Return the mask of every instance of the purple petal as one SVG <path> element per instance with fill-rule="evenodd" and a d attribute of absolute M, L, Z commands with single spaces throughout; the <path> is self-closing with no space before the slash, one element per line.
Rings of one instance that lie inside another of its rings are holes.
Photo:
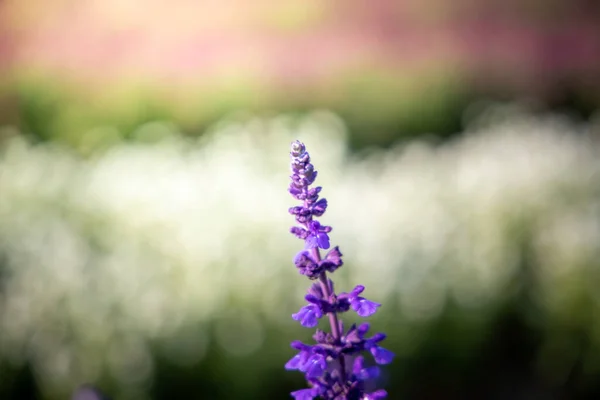
<path fill-rule="evenodd" d="M 318 354 L 313 354 L 305 363 L 300 370 L 306 373 L 306 378 L 318 378 L 322 376 L 327 366 L 325 359 L 322 355 Z"/>
<path fill-rule="evenodd" d="M 359 316 L 363 317 L 367 317 L 373 315 L 377 310 L 377 308 L 381 306 L 381 304 L 374 302 L 368 300 L 361 297 L 357 297 L 351 301 L 351 306 L 354 311 L 356 311 Z"/>
<path fill-rule="evenodd" d="M 318 186 L 313 188 L 312 188 L 308 190 L 308 197 L 317 197 L 320 192 L 322 189 L 322 187 Z"/>
<path fill-rule="evenodd" d="M 316 237 L 317 239 L 318 247 L 319 247 L 323 249 L 328 249 L 330 246 L 329 238 L 327 234 L 325 233 L 317 233 Z"/>
<path fill-rule="evenodd" d="M 295 206 L 290 208 L 289 207 L 288 211 L 290 214 L 295 215 L 299 214 L 303 211 L 303 207 L 301 206 Z"/>
<path fill-rule="evenodd" d="M 318 247 L 318 240 L 316 235 L 312 233 L 310 234 L 309 234 L 305 241 L 305 249 L 310 249 Z"/>
<path fill-rule="evenodd" d="M 312 346 L 305 344 L 300 341 L 296 340 L 295 340 L 291 342 L 290 346 L 294 349 L 305 352 L 309 353 L 312 349 Z"/>
<path fill-rule="evenodd" d="M 369 339 L 369 343 L 372 345 L 374 345 L 386 339 L 387 336 L 383 333 L 379 332 L 377 333 L 376 333 Z"/>
<path fill-rule="evenodd" d="M 375 366 L 373 366 L 360 370 L 358 374 L 355 374 L 357 378 L 358 379 L 363 381 L 377 378 L 379 375 L 380 371 L 379 367 Z"/>
<path fill-rule="evenodd" d="M 388 350 L 378 346 L 374 346 L 372 347 L 371 347 L 370 351 L 374 358 L 377 364 L 387 364 L 391 363 L 394 357 L 394 353 Z"/>
<path fill-rule="evenodd" d="M 352 290 L 351 295 L 354 297 L 358 297 L 365 289 L 366 288 L 362 285 L 358 285 Z"/>
<path fill-rule="evenodd" d="M 329 251 L 325 257 L 325 261 L 326 260 L 330 262 L 334 265 L 340 267 L 343 263 L 343 262 L 341 258 L 343 254 L 339 251 L 339 247 L 335 246 L 332 250 Z"/>
<path fill-rule="evenodd" d="M 345 338 L 345 342 L 350 343 L 357 343 L 361 342 L 362 339 L 359 335 L 355 325 L 353 324 L 349 329 L 344 338 Z"/>
<path fill-rule="evenodd" d="M 367 332 L 368 332 L 370 328 L 370 324 L 367 322 L 363 322 L 365 323 L 360 324 L 357 329 L 358 333 L 358 336 L 362 339 Z"/>
<path fill-rule="evenodd" d="M 318 221 L 315 220 L 311 221 L 309 225 L 309 229 L 313 232 L 317 232 L 320 230 L 321 226 L 320 222 Z"/>
<path fill-rule="evenodd" d="M 300 239 L 304 239 L 307 237 L 308 233 L 308 231 L 302 228 L 295 226 L 290 228 L 290 232 Z"/>
<path fill-rule="evenodd" d="M 310 303 L 318 305 L 320 303 L 320 299 L 314 295 L 310 293 L 309 292 L 306 296 L 305 294 L 305 300 L 309 302 Z"/>
<path fill-rule="evenodd" d="M 363 399 L 364 400 L 381 400 L 387 398 L 387 393 L 385 390 L 381 389 L 366 395 Z"/>
<path fill-rule="evenodd" d="M 304 263 L 309 256 L 309 254 L 307 251 L 303 250 L 296 254 L 296 255 L 293 260 L 294 264 L 297 265 Z"/>
<path fill-rule="evenodd" d="M 309 252 L 305 250 L 302 250 L 304 251 L 300 251 L 294 258 L 293 261 L 297 268 L 302 269 L 314 269 L 315 266 L 316 268 L 316 264 L 311 257 Z"/>
<path fill-rule="evenodd" d="M 294 185 L 292 183 L 288 189 L 289 192 L 292 196 L 296 197 L 302 193 L 301 189 L 298 188 Z"/>
<path fill-rule="evenodd" d="M 327 206 L 327 200 L 323 198 L 319 200 L 312 206 L 312 214 L 315 216 L 319 216 L 323 215 L 326 210 Z"/>
<path fill-rule="evenodd" d="M 315 334 L 313 336 L 314 339 L 317 343 L 322 344 L 327 342 L 327 336 L 328 334 L 321 330 L 317 329 Z"/>
<path fill-rule="evenodd" d="M 358 375 L 364 368 L 364 357 L 360 356 L 358 356 L 354 361 L 352 370 L 354 375 Z"/>
<path fill-rule="evenodd" d="M 291 393 L 291 396 L 296 400 L 310 400 L 314 399 L 314 390 L 312 389 L 300 389 L 302 390 L 295 391 Z"/>
<path fill-rule="evenodd" d="M 319 299 L 323 299 L 323 292 L 321 287 L 319 283 L 315 283 L 311 285 L 312 286 L 308 289 L 307 293 Z"/>
<path fill-rule="evenodd" d="M 302 352 L 296 355 L 285 364 L 285 369 L 288 370 L 293 370 L 300 369 L 302 365 L 306 362 L 306 353 Z"/>
<path fill-rule="evenodd" d="M 318 319 L 322 317 L 322 313 L 319 307 L 313 304 L 311 304 L 301 308 L 298 313 L 293 314 L 292 316 L 294 320 L 300 321 L 302 326 L 311 328 L 318 325 Z"/>
<path fill-rule="evenodd" d="M 314 171 L 314 167 L 312 164 L 308 163 L 309 164 L 305 164 L 304 168 L 299 170 L 299 174 L 306 177 L 308 179 L 312 178 L 314 172 L 315 173 L 317 172 L 315 171 Z"/>

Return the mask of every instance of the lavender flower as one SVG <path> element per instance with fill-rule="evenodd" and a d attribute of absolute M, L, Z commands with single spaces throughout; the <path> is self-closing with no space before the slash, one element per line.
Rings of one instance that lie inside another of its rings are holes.
<path fill-rule="evenodd" d="M 311 400 L 317 398 L 341 400 L 377 400 L 386 398 L 387 394 L 384 389 L 366 393 L 366 382 L 376 379 L 379 375 L 379 366 L 366 366 L 362 352 L 370 352 L 376 364 L 389 364 L 395 355 L 378 344 L 387 337 L 382 333 L 377 333 L 370 337 L 365 337 L 370 327 L 368 323 L 350 326 L 346 331 L 337 315 L 352 309 L 361 317 L 367 317 L 373 315 L 381 305 L 360 296 L 366 287 L 358 285 L 350 293 L 335 294 L 333 282 L 326 276 L 343 265 L 342 254 L 336 245 L 322 259 L 320 249 L 330 249 L 330 237 L 331 227 L 322 225 L 313 218 L 323 216 L 328 206 L 327 200 L 318 196 L 322 187 L 311 187 L 318 175 L 311 163 L 309 154 L 301 142 L 296 141 L 291 144 L 291 160 L 292 173 L 289 191 L 295 199 L 304 202 L 299 206 L 291 207 L 289 211 L 300 226 L 294 226 L 289 230 L 298 238 L 304 240 L 305 246 L 293 259 L 299 273 L 319 282 L 310 285 L 305 298 L 308 304 L 292 315 L 293 319 L 299 321 L 302 326 L 312 328 L 317 326 L 320 318 L 327 314 L 332 332 L 328 333 L 318 329 L 313 337 L 317 344 L 311 345 L 295 341 L 290 345 L 299 352 L 286 363 L 285 369 L 302 371 L 310 387 L 292 392 L 291 395 L 297 400 Z"/>

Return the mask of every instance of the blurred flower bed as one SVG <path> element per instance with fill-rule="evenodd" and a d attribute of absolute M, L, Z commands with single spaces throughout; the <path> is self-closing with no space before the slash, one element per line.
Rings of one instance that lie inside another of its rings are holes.
<path fill-rule="evenodd" d="M 564 384 L 575 367 L 580 369 L 577 393 L 584 393 L 600 371 L 600 303 L 596 287 L 600 248 L 599 148 L 591 125 L 577 125 L 557 116 L 534 117 L 513 106 L 489 109 L 472 122 L 463 135 L 445 143 L 417 139 L 389 149 L 349 153 L 345 123 L 337 115 L 321 110 L 303 116 L 283 115 L 266 118 L 238 114 L 219 121 L 196 139 L 182 134 L 174 123 L 158 120 L 137 126 L 131 133 L 140 140 L 115 144 L 85 156 L 57 142 L 33 144 L 9 128 L 3 128 L 0 174 L 0 398 L 14 394 L 24 367 L 28 367 L 43 399 L 61 399 L 83 382 L 97 382 L 118 399 L 168 398 L 194 389 L 200 398 L 283 398 L 302 378 L 284 372 L 281 364 L 293 354 L 287 342 L 298 335 L 298 326 L 289 316 L 299 308 L 305 287 L 291 261 L 298 247 L 288 230 L 287 153 L 289 142 L 297 138 L 309 144 L 331 207 L 323 222 L 335 226 L 331 239 L 345 250 L 346 264 L 336 281 L 342 291 L 357 282 L 365 284 L 374 300 L 385 304 L 375 323 L 389 334 L 389 348 L 399 355 L 386 385 L 396 398 L 413 390 L 464 390 L 460 383 L 450 384 L 451 379 L 491 379 L 480 370 L 490 357 L 487 345 L 497 339 L 496 324 L 509 312 L 527 332 L 536 332 L 526 371 L 542 389 Z M 98 137 L 106 137 L 115 127 L 96 127 Z M 519 389 L 515 376 L 497 376 Z M 433 380 L 421 376 L 425 364 Z"/>

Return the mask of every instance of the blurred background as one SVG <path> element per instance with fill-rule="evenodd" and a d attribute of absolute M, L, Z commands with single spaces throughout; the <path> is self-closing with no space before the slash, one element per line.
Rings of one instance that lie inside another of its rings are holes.
<path fill-rule="evenodd" d="M 309 281 L 297 274 L 291 259 L 303 244 L 287 233 L 294 220 L 286 211 L 295 202 L 287 192 L 289 143 L 297 137 L 308 145 L 330 208 L 321 221 L 334 227 L 331 238 L 343 251 L 346 265 L 334 275 L 340 292 L 363 283 L 366 297 L 384 305 L 372 319 L 373 329 L 388 333 L 387 347 L 398 355 L 380 379 L 393 399 L 592 399 L 600 396 L 600 3 L 592 0 L 376 0 L 205 1 L 195 0 L 0 0 L 0 399 L 66 399 L 80 384 L 93 383 L 116 399 L 278 399 L 305 385 L 302 374 L 282 369 L 294 353 L 288 342 L 298 339 L 309 341 L 312 333 L 290 318 L 301 306 Z"/>

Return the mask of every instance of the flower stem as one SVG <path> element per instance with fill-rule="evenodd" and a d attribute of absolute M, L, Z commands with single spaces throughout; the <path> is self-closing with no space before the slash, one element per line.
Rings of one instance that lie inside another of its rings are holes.
<path fill-rule="evenodd" d="M 341 344 L 342 333 L 340 332 L 340 328 L 338 318 L 336 312 L 329 312 L 328 315 L 330 323 L 333 338 L 338 345 Z M 328 300 L 332 294 L 328 282 L 327 276 L 324 270 L 319 277 L 320 284 L 324 294 Z M 340 375 L 342 383 L 345 384 L 346 378 L 345 365 L 345 361 L 344 357 L 341 353 L 339 357 L 340 369 Z M 319 248 L 312 248 L 311 250 L 314 258 L 317 262 L 321 261 L 321 257 L 320 253 Z"/>

